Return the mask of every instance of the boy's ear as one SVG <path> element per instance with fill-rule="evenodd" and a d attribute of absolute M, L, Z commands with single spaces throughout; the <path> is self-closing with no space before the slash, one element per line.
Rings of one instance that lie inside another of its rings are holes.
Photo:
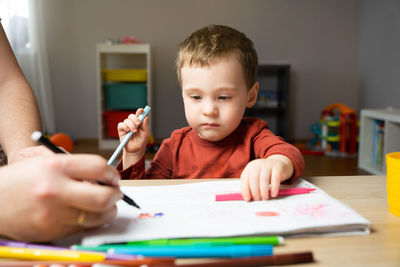
<path fill-rule="evenodd" d="M 247 92 L 248 100 L 246 107 L 248 108 L 252 107 L 256 103 L 258 94 L 259 86 L 259 82 L 255 82 L 251 89 Z"/>

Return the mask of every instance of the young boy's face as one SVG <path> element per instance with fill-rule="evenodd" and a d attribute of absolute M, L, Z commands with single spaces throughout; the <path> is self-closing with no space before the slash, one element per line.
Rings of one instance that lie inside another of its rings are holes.
<path fill-rule="evenodd" d="M 231 54 L 217 60 L 208 66 L 200 67 L 191 67 L 186 64 L 181 69 L 182 94 L 184 103 L 186 119 L 191 127 L 197 132 L 200 137 L 209 141 L 218 141 L 224 138 L 233 132 L 238 126 L 243 116 L 245 109 L 254 105 L 257 97 L 258 87 L 258 82 L 248 91 L 242 67 L 236 54 Z"/>

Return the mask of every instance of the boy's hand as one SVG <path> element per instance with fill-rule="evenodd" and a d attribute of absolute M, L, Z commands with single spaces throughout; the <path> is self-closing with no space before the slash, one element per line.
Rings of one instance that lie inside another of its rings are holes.
<path fill-rule="evenodd" d="M 124 148 L 123 153 L 123 166 L 128 166 L 138 161 L 145 154 L 145 150 L 149 135 L 148 117 L 145 118 L 142 123 L 140 121 L 138 117 L 144 111 L 143 107 L 137 110 L 136 114 L 130 114 L 127 119 L 119 123 L 117 127 L 120 141 L 122 141 L 129 132 L 132 131 L 133 135 Z"/>
<path fill-rule="evenodd" d="M 245 201 L 256 200 L 268 200 L 269 196 L 274 197 L 278 195 L 280 183 L 293 175 L 293 166 L 291 160 L 285 156 L 281 155 L 273 155 L 265 159 L 257 159 L 249 162 L 243 171 L 240 178 L 241 180 L 241 193 Z M 272 194 L 268 194 L 270 190 Z"/>

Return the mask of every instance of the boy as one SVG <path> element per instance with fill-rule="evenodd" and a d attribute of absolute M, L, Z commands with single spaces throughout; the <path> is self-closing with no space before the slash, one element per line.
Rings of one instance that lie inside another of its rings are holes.
<path fill-rule="evenodd" d="M 164 141 L 149 168 L 144 172 L 144 159 L 146 142 L 148 137 L 148 118 L 137 128 L 140 123 L 137 117 L 144 109 L 139 109 L 135 115 L 131 114 L 124 122 L 117 124 L 120 140 L 131 130 L 134 134 L 123 151 L 122 161 L 118 166 L 122 177 L 126 179 L 157 178 L 218 178 L 241 177 L 241 192 L 245 200 L 263 200 L 277 196 L 280 183 L 288 179 L 292 180 L 300 176 L 304 168 L 304 160 L 298 149 L 273 134 L 264 121 L 254 118 L 243 118 L 245 109 L 253 106 L 257 99 L 259 85 L 256 79 L 258 64 L 257 55 L 252 42 L 243 33 L 226 26 L 212 25 L 196 31 L 180 44 L 176 63 L 179 82 L 181 86 L 186 118 L 190 126 L 175 131 Z"/>

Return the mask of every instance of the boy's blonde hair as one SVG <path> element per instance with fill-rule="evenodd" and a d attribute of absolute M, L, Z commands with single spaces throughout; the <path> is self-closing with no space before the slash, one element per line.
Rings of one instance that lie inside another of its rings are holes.
<path fill-rule="evenodd" d="M 176 61 L 178 80 L 181 85 L 181 69 L 186 63 L 190 66 L 208 66 L 218 59 L 231 53 L 236 53 L 239 57 L 244 73 L 248 90 L 253 86 L 257 79 L 258 61 L 257 55 L 253 43 L 245 34 L 227 26 L 219 25 L 209 25 L 194 32 L 179 45 L 178 53 Z"/>

